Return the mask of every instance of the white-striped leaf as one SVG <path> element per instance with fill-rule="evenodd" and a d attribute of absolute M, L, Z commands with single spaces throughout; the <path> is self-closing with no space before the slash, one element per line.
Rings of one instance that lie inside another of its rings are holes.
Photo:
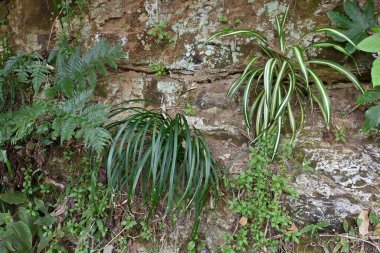
<path fill-rule="evenodd" d="M 266 64 L 264 70 L 264 87 L 266 102 L 267 105 L 269 105 L 272 93 L 272 82 L 274 74 L 274 68 L 277 62 L 277 60 L 273 58 L 271 59 L 269 59 Z"/>
<path fill-rule="evenodd" d="M 251 128 L 251 124 L 252 120 L 248 111 L 249 111 L 249 98 L 251 91 L 252 84 L 254 83 L 254 79 L 261 69 L 259 69 L 252 73 L 252 74 L 247 81 L 247 83 L 244 91 L 243 100 L 243 114 L 245 123 L 249 130 Z"/>
<path fill-rule="evenodd" d="M 303 52 L 302 52 L 301 48 L 297 46 L 293 46 L 292 48 L 297 60 L 301 70 L 303 74 L 305 79 L 306 85 L 308 85 L 308 76 L 306 64 L 304 60 Z"/>
<path fill-rule="evenodd" d="M 266 37 L 259 32 L 257 31 L 246 29 L 238 29 L 240 30 L 233 29 L 229 29 L 231 30 L 226 33 L 221 35 L 221 37 L 223 37 L 235 35 L 243 35 L 259 39 L 261 41 L 264 43 L 268 42 L 267 41 Z"/>
<path fill-rule="evenodd" d="M 325 48 L 329 47 L 333 48 L 338 51 L 343 53 L 348 56 L 350 55 L 348 51 L 343 47 L 335 43 L 327 42 L 320 42 L 312 44 L 305 48 L 305 49 L 316 48 Z"/>
<path fill-rule="evenodd" d="M 322 32 L 332 33 L 333 34 L 339 37 L 340 37 L 348 42 L 355 47 L 356 47 L 356 44 L 348 37 L 344 34 L 338 30 L 333 28 L 320 28 L 313 31 L 313 32 L 317 33 Z"/>
<path fill-rule="evenodd" d="M 274 120 L 278 119 L 278 118 L 283 112 L 283 111 L 287 105 L 290 100 L 291 97 L 295 88 L 296 82 L 296 78 L 293 71 L 292 70 L 289 74 L 290 86 L 286 95 L 284 99 L 283 99 L 276 112 L 276 114 L 274 118 Z"/>
<path fill-rule="evenodd" d="M 316 59 L 314 59 L 309 61 L 306 63 L 312 64 L 316 64 L 323 65 L 327 66 L 336 70 L 348 78 L 362 94 L 363 93 L 366 91 L 364 89 L 358 80 L 349 70 L 342 66 L 334 62 L 326 60 Z"/>
<path fill-rule="evenodd" d="M 277 73 L 276 81 L 275 85 L 273 89 L 273 97 L 277 97 L 277 94 L 280 88 L 280 85 L 283 79 L 286 68 L 286 67 L 288 63 L 287 61 L 283 61 L 281 68 L 278 74 Z M 271 118 L 272 120 L 275 112 L 275 106 L 279 104 L 276 99 L 272 99 L 271 110 Z"/>
<path fill-rule="evenodd" d="M 296 123 L 294 115 L 291 107 L 290 103 L 289 101 L 287 106 L 288 110 L 288 114 L 289 122 L 292 132 L 291 143 L 293 143 L 295 139 L 296 133 Z"/>
<path fill-rule="evenodd" d="M 312 77 L 317 88 L 320 94 L 321 98 L 321 103 L 322 107 L 320 108 L 322 112 L 323 110 L 324 112 L 327 126 L 328 125 L 330 125 L 331 115 L 331 106 L 330 99 L 328 95 L 327 91 L 322 81 L 316 73 L 312 70 L 308 68 L 308 71 Z"/>

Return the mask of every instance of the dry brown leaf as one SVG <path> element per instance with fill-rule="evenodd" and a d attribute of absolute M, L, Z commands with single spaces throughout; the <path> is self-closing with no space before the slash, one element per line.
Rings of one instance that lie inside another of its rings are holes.
<path fill-rule="evenodd" d="M 365 236 L 368 235 L 369 220 L 368 216 L 369 212 L 365 210 L 362 210 L 358 217 L 359 221 L 360 219 L 359 226 L 359 233 L 361 236 Z"/>
<path fill-rule="evenodd" d="M 247 224 L 248 220 L 247 218 L 243 216 L 243 217 L 240 218 L 239 223 L 241 226 L 245 226 Z"/>
<path fill-rule="evenodd" d="M 298 229 L 294 223 L 292 223 L 292 224 L 287 230 L 290 232 L 297 232 L 298 230 Z"/>

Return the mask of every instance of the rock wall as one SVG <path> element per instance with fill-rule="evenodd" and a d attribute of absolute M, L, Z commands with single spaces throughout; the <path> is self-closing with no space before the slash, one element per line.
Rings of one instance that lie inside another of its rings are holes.
<path fill-rule="evenodd" d="M 126 55 L 118 70 L 105 79 L 98 93 L 106 102 L 113 103 L 128 99 L 141 98 L 150 99 L 150 107 L 162 107 L 170 113 L 183 111 L 185 101 L 191 102 L 195 108 L 195 116 L 187 116 L 190 122 L 206 132 L 213 152 L 223 165 L 231 165 L 230 173 L 238 173 L 244 169 L 247 158 L 247 139 L 245 135 L 239 97 L 226 98 L 225 94 L 229 86 L 242 70 L 242 66 L 254 49 L 249 38 L 234 38 L 204 43 L 212 33 L 228 24 L 236 27 L 258 29 L 274 40 L 274 16 L 290 7 L 290 20 L 287 25 L 287 34 L 290 40 L 297 40 L 307 31 L 317 27 L 329 25 L 325 12 L 334 8 L 340 1 L 304 0 L 291 1 L 255 0 L 93 0 L 88 2 L 86 9 L 71 21 L 75 28 L 71 38 L 88 47 L 102 37 L 123 44 Z M 324 138 L 322 120 L 318 112 L 311 116 L 304 129 L 298 137 L 299 143 L 296 153 L 297 160 L 309 159 L 315 168 L 313 173 L 295 173 L 294 186 L 301 197 L 290 205 L 297 223 L 308 223 L 320 220 L 327 220 L 337 226 L 345 216 L 355 215 L 363 209 L 376 209 L 380 196 L 380 150 L 379 139 L 358 132 L 363 121 L 363 111 L 356 111 L 342 118 L 341 114 L 354 104 L 356 93 L 354 89 L 341 88 L 330 85 L 334 114 L 334 124 L 348 132 L 348 142 L 344 145 L 328 141 Z M 1 31 L 12 35 L 14 46 L 20 50 L 46 50 L 54 44 L 53 38 L 58 31 L 58 25 L 53 23 L 52 7 L 46 1 L 24 0 L 0 1 L 0 17 L 7 16 L 9 25 L 1 27 Z M 215 244 L 216 231 L 231 229 L 235 219 L 225 209 L 207 216 L 202 229 L 210 248 Z M 168 34 L 174 38 L 173 44 L 163 43 L 159 44 L 146 32 L 160 21 L 166 22 Z M 167 76 L 157 77 L 149 66 L 150 63 L 163 63 L 169 71 Z M 339 77 L 328 72 L 324 76 L 329 83 L 341 82 Z M 327 57 L 342 60 L 327 51 Z M 305 41 L 318 40 L 318 37 L 308 37 Z M 363 61 L 363 68 L 370 66 Z M 222 217 L 229 217 L 224 222 Z"/>

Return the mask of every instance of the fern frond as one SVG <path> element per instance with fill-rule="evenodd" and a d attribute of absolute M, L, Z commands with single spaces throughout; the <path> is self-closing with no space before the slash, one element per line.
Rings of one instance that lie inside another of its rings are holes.
<path fill-rule="evenodd" d="M 51 110 L 52 110 L 54 106 L 48 103 L 44 102 L 36 102 L 30 106 L 24 106 L 14 114 L 10 123 L 12 127 L 13 135 L 11 139 L 12 143 L 15 143 L 20 140 L 23 139 L 33 132 L 34 128 L 35 121 L 40 117 L 46 114 Z"/>
<path fill-rule="evenodd" d="M 5 77 L 7 76 L 17 68 L 19 64 L 23 61 L 23 57 L 25 56 L 25 53 L 20 53 L 20 54 L 13 56 L 9 57 L 7 61 L 4 66 L 3 71 L 3 73 Z"/>
<path fill-rule="evenodd" d="M 84 131 L 84 139 L 85 145 L 87 148 L 91 148 L 98 152 L 99 153 L 101 153 L 107 144 L 111 143 L 112 138 L 109 132 L 105 129 L 101 127 L 94 127 L 90 128 L 85 128 Z"/>
<path fill-rule="evenodd" d="M 89 102 L 92 98 L 92 92 L 88 91 L 85 91 L 78 94 L 74 97 L 66 101 L 63 106 L 63 111 L 66 113 L 74 113 L 82 109 L 85 105 L 85 103 Z"/>
<path fill-rule="evenodd" d="M 55 78 L 55 82 L 58 87 L 60 87 L 60 91 L 69 97 L 75 96 L 74 92 L 80 92 L 86 89 L 88 84 L 94 90 L 97 78 L 97 73 L 104 75 L 108 74 L 107 66 L 114 68 L 118 67 L 116 63 L 124 54 L 121 45 L 112 46 L 105 40 L 100 40 L 81 57 L 79 48 L 76 48 L 67 61 L 65 60 L 57 66 L 57 73 Z"/>
<path fill-rule="evenodd" d="M 77 117 L 69 117 L 62 123 L 60 135 L 61 135 L 61 143 L 65 142 L 63 141 L 67 141 L 71 140 L 75 133 L 75 129 L 79 126 L 80 122 L 80 119 Z"/>
<path fill-rule="evenodd" d="M 39 91 L 42 84 L 46 81 L 49 74 L 50 74 L 50 70 L 47 65 L 45 61 L 41 62 L 32 62 L 34 63 L 29 66 L 28 65 L 28 70 L 32 79 L 31 82 L 32 82 L 33 90 L 37 92 Z"/>

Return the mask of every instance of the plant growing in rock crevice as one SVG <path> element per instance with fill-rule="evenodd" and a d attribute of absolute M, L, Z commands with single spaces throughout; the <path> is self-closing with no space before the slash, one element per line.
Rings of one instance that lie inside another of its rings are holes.
<path fill-rule="evenodd" d="M 132 114 L 123 119 L 115 121 L 108 126 L 109 131 L 116 132 L 113 142 L 109 149 L 106 160 L 107 177 L 109 186 L 116 192 L 124 192 L 129 208 L 137 198 L 141 198 L 144 204 L 150 211 L 150 215 L 154 214 L 159 207 L 164 206 L 165 212 L 173 218 L 174 211 L 185 210 L 193 206 L 195 210 L 194 217 L 193 236 L 195 236 L 198 228 L 200 213 L 210 193 L 217 199 L 218 193 L 219 169 L 209 150 L 208 146 L 200 131 L 189 126 L 185 117 L 179 113 L 172 119 L 168 114 L 150 111 L 136 107 L 121 107 L 114 110 L 115 114 L 123 113 Z"/>
<path fill-rule="evenodd" d="M 248 62 L 241 76 L 235 80 L 228 90 L 227 96 L 231 96 L 237 92 L 241 86 L 245 85 L 243 99 L 243 110 L 244 120 L 249 132 L 253 132 L 252 122 L 255 118 L 255 137 L 253 142 L 274 132 L 277 137 L 273 155 L 274 156 L 278 147 L 285 115 L 287 115 L 289 124 L 292 131 L 292 140 L 294 140 L 297 130 L 302 127 L 304 110 L 303 98 L 308 97 L 312 103 L 317 103 L 324 118 L 326 126 L 329 130 L 331 118 L 331 103 L 325 85 L 313 67 L 315 65 L 323 65 L 338 71 L 349 79 L 361 93 L 365 91 L 357 79 L 349 70 L 334 62 L 320 59 L 308 59 L 308 49 L 315 48 L 331 47 L 348 55 L 348 51 L 338 44 L 326 42 L 320 42 L 312 44 L 306 47 L 302 47 L 302 40 L 305 36 L 293 45 L 288 44 L 285 34 L 285 26 L 288 16 L 288 10 L 282 17 L 276 16 L 277 42 L 272 42 L 259 32 L 254 30 L 228 28 L 218 31 L 207 40 L 211 42 L 214 38 L 238 35 L 244 35 L 255 39 L 253 45 L 261 49 L 263 55 L 254 56 Z M 330 28 L 319 28 L 311 33 L 322 33 L 327 32 L 347 40 L 351 45 L 356 46 L 348 37 L 338 30 Z M 299 105 L 302 114 L 300 124 L 297 125 L 293 110 L 295 104 Z M 255 93 L 254 91 L 262 79 L 264 88 Z M 316 91 L 312 88 L 313 83 L 316 87 Z"/>

